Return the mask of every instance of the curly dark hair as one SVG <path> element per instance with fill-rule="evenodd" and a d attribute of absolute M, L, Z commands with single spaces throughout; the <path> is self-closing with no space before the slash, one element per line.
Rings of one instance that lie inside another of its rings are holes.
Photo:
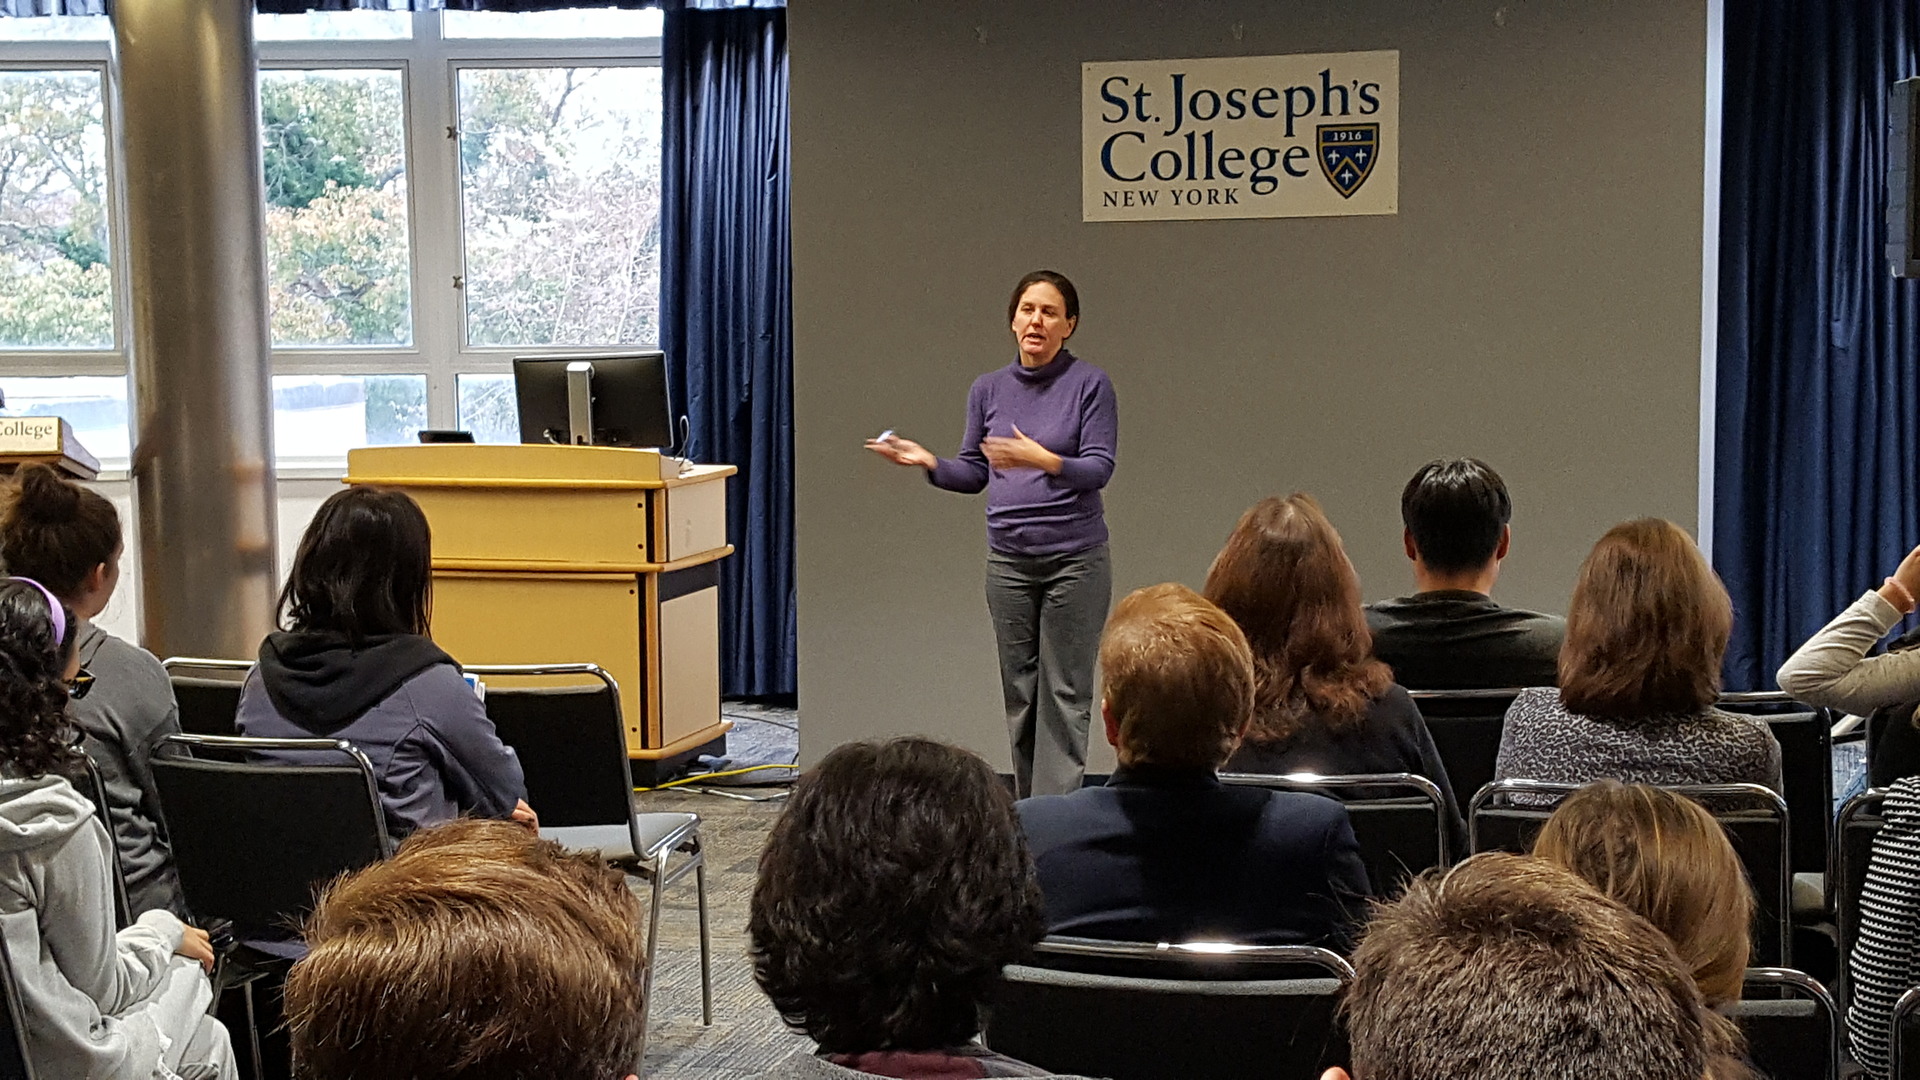
<path fill-rule="evenodd" d="M 823 1052 L 922 1051 L 965 1044 L 982 1029 L 981 1011 L 1000 983 L 1002 967 L 1027 959 L 1044 930 L 1042 898 L 1008 788 L 977 755 L 921 737 L 841 745 L 799 781 L 762 854 L 748 925 L 756 979 L 788 1024 L 810 1035 Z"/>
<path fill-rule="evenodd" d="M 71 631 L 66 641 L 55 641 L 53 621 L 45 595 L 31 583 L 12 578 L 0 579 L 0 761 L 25 778 L 67 772 L 76 760 L 72 729 L 66 717 L 68 691 L 63 676 L 73 645 Z M 62 606 L 66 627 L 74 627 L 74 616 Z"/>

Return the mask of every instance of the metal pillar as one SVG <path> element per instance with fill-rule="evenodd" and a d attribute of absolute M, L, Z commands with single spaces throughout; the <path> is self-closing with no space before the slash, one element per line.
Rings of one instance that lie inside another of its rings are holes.
<path fill-rule="evenodd" d="M 132 464 L 134 507 L 139 526 L 144 640 L 157 655 L 251 658 L 274 619 L 276 520 L 256 55 L 250 0 L 118 0 L 112 5 L 115 39 L 113 70 L 128 228 L 124 246 L 131 276 L 133 387 L 137 407 Z"/>

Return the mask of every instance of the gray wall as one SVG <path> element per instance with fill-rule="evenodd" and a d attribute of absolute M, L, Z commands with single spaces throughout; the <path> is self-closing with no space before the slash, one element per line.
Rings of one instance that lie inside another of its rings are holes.
<path fill-rule="evenodd" d="M 983 502 L 943 493 L 860 449 L 861 439 L 888 427 L 951 454 L 972 378 L 1014 356 L 1002 306 L 1017 275 L 1043 265 L 1074 277 L 1085 308 L 1075 352 L 1111 372 L 1122 414 L 1118 472 L 1107 493 L 1117 591 L 1168 579 L 1196 585 L 1239 512 L 1262 495 L 1303 489 L 1318 495 L 1341 530 L 1371 599 L 1407 590 L 1396 498 L 1411 469 L 1435 455 L 1477 454 L 1503 470 L 1517 501 L 1514 548 L 1497 595 L 1510 603 L 1562 611 L 1579 559 L 1610 523 L 1650 513 L 1695 526 L 1698 465 L 1707 0 L 1528 0 L 1507 6 L 1427 0 L 1136 2 L 1069 0 L 792 0 L 791 37 L 800 681 L 807 760 L 846 740 L 907 730 L 939 734 L 1007 763 L 991 637 L 982 599 Z M 1395 217 L 1084 224 L 1080 220 L 1080 63 L 1095 60 L 1382 49 L 1402 51 L 1400 213 Z"/>

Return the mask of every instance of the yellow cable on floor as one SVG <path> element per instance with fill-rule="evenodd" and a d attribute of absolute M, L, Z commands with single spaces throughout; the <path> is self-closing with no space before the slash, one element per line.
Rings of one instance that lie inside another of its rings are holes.
<path fill-rule="evenodd" d="M 740 775 L 756 771 L 770 769 L 797 770 L 797 764 L 766 764 L 719 772 L 712 772 L 683 778 L 653 787 L 635 787 L 635 792 L 643 792 L 663 790 L 687 784 L 700 782 L 717 778 Z"/>

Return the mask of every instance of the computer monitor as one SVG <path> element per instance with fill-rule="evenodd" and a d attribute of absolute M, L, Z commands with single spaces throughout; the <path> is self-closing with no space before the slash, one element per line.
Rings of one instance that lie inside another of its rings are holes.
<path fill-rule="evenodd" d="M 521 442 L 526 443 L 571 443 L 575 404 L 569 397 L 581 372 L 569 372 L 571 365 L 588 365 L 586 384 L 591 415 L 590 445 L 669 449 L 674 441 L 664 353 L 652 351 L 601 355 L 545 355 L 514 358 L 513 365 Z"/>

